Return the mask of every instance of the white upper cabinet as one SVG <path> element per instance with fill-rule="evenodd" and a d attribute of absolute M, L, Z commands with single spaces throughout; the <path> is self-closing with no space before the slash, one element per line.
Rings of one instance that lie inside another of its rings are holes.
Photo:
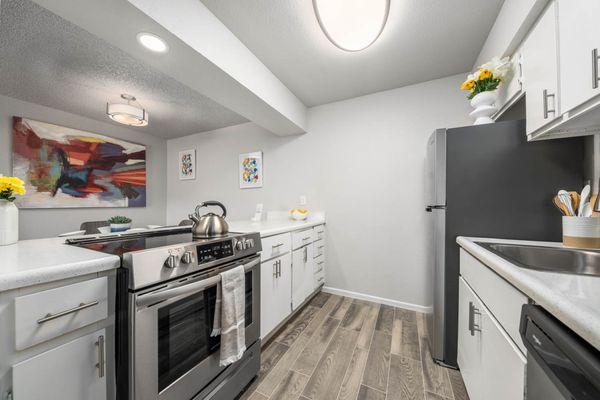
<path fill-rule="evenodd" d="M 560 116 L 560 109 L 558 87 L 558 40 L 556 17 L 556 5 L 553 1 L 548 6 L 530 32 L 523 45 L 523 72 L 526 89 L 526 103 L 527 135 L 531 134 Z"/>
<path fill-rule="evenodd" d="M 569 111 L 584 103 L 600 93 L 600 85 L 599 79 L 600 64 L 597 56 L 600 56 L 600 23 L 598 19 L 600 15 L 600 0 L 558 0 L 559 25 L 561 93 L 561 103 L 563 111 Z"/>
<path fill-rule="evenodd" d="M 524 92 L 522 64 L 522 49 L 518 48 L 514 53 L 510 60 L 510 69 L 504 81 L 500 86 L 498 90 L 498 103 L 496 104 L 499 110 L 495 116 L 496 118 L 498 117 L 518 100 Z"/>

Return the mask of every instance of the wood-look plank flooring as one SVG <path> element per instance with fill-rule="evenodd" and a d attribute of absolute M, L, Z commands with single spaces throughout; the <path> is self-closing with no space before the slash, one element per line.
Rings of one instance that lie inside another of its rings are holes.
<path fill-rule="evenodd" d="M 262 349 L 261 369 L 259 375 L 248 387 L 238 400 L 456 400 L 469 400 L 459 371 L 443 368 L 432 361 L 428 346 L 428 335 L 424 315 L 411 311 L 320 292 Z"/>

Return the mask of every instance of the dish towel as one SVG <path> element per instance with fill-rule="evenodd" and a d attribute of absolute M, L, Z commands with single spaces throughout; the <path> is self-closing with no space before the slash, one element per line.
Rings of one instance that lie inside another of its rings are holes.
<path fill-rule="evenodd" d="M 215 310 L 213 325 L 213 329 L 211 336 L 221 335 L 220 354 L 220 366 L 226 366 L 240 359 L 246 350 L 245 341 L 245 269 L 243 265 L 220 273 L 221 280 L 217 287 Z"/>

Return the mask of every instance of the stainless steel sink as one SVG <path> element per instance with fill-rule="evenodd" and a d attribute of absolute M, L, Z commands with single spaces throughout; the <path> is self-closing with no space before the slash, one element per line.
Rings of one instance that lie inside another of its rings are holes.
<path fill-rule="evenodd" d="M 481 246 L 512 263 L 522 268 L 571 274 L 600 276 L 600 252 L 591 250 L 558 248 L 524 245 L 516 245 L 508 244 L 476 242 Z"/>

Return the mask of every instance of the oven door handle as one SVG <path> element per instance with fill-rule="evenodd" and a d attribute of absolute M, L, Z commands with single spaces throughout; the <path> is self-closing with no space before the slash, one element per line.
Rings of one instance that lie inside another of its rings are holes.
<path fill-rule="evenodd" d="M 199 291 L 201 291 L 218 283 L 221 279 L 220 275 L 216 275 L 205 279 L 170 289 L 149 293 L 138 297 L 135 301 L 137 307 L 143 307 L 151 304 L 155 304 L 162 301 L 179 296 Z M 246 272 L 260 263 L 260 258 L 255 259 L 243 265 Z"/>

